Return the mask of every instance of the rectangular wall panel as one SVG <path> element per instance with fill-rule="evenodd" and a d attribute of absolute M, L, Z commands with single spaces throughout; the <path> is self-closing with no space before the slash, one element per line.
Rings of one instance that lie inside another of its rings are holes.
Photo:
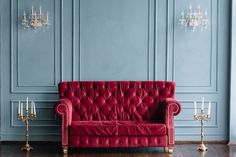
<path fill-rule="evenodd" d="M 202 1 L 195 1 L 191 2 L 193 9 L 198 7 L 198 5 L 201 5 L 203 10 L 207 10 L 209 20 L 207 30 L 199 29 L 194 32 L 188 29 L 181 29 L 181 28 L 178 22 L 178 19 L 184 7 L 186 12 L 190 4 L 183 0 L 177 2 L 173 2 L 173 24 L 171 20 L 170 25 L 174 24 L 173 25 L 173 32 L 171 32 L 169 38 L 172 40 L 169 44 L 169 59 L 168 63 L 169 67 L 168 69 L 169 79 L 176 81 L 177 85 L 177 89 L 178 93 L 185 93 L 194 92 L 200 93 L 213 92 L 217 92 L 217 62 L 218 58 L 217 53 L 217 47 L 218 43 L 217 36 L 218 36 L 217 29 L 217 1 L 212 0 Z"/>
<path fill-rule="evenodd" d="M 40 1 L 36 1 L 32 4 L 29 4 L 27 0 L 23 0 L 19 1 L 11 1 L 11 9 L 12 13 L 11 22 L 11 68 L 12 72 L 11 77 L 11 92 L 22 93 L 28 92 L 33 93 L 49 93 L 56 92 L 57 88 L 57 84 L 60 79 L 60 32 L 60 24 L 59 13 L 60 9 L 59 5 L 59 1 L 51 1 L 44 5 L 41 4 Z M 48 28 L 49 29 L 33 30 L 24 29 L 20 23 L 21 18 L 18 18 L 23 15 L 24 10 L 31 8 L 31 5 L 35 5 L 35 9 L 42 5 L 42 10 L 49 10 L 49 18 L 50 24 Z"/>
<path fill-rule="evenodd" d="M 148 80 L 153 70 L 149 71 L 153 67 L 150 63 L 154 52 L 150 43 L 153 43 L 153 30 L 149 30 L 150 26 L 154 19 L 154 13 L 152 7 L 154 7 L 151 0 L 133 0 L 129 1 L 123 0 L 119 1 L 113 0 L 103 0 L 99 1 L 93 0 L 81 0 L 79 5 L 79 23 L 75 22 L 80 26 L 75 25 L 75 27 L 80 29 L 79 39 L 76 38 L 79 46 L 80 46 L 75 53 L 76 54 L 80 53 L 78 58 L 80 59 L 78 67 L 74 67 L 79 70 L 79 76 L 81 80 Z"/>

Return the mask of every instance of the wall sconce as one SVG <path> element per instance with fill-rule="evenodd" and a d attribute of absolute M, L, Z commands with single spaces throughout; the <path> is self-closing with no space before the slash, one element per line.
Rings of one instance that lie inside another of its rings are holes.
<path fill-rule="evenodd" d="M 47 28 L 49 24 L 49 20 L 48 11 L 46 14 L 42 12 L 42 10 L 41 5 L 38 12 L 32 5 L 31 13 L 29 13 L 27 14 L 25 10 L 24 13 L 24 14 L 22 18 L 21 23 L 25 30 L 25 28 L 32 28 L 34 28 L 32 29 L 37 30 L 41 28 L 41 27 L 46 28 Z"/>
<path fill-rule="evenodd" d="M 182 10 L 179 20 L 179 23 L 182 28 L 186 28 L 189 27 L 193 32 L 198 28 L 200 28 L 207 29 L 208 19 L 207 11 L 206 10 L 204 14 L 202 10 L 201 11 L 200 4 L 196 10 L 193 10 L 191 4 L 189 7 L 189 11 L 185 13 L 185 12 L 186 11 Z"/>

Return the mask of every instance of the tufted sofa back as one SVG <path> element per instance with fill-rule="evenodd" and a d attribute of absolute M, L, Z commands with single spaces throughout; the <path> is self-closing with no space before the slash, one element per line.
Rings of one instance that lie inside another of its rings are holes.
<path fill-rule="evenodd" d="M 159 105 L 161 104 L 164 98 L 175 98 L 175 82 L 159 81 L 103 81 L 105 82 L 98 81 L 74 81 L 72 82 L 63 82 L 59 83 L 59 98 L 67 98 L 71 100 L 73 107 L 72 120 L 75 121 L 81 120 L 84 121 L 89 121 L 94 120 L 98 121 L 111 120 L 118 120 L 125 121 L 134 120 L 139 121 L 146 120 L 148 121 L 153 120 L 157 117 Z"/>

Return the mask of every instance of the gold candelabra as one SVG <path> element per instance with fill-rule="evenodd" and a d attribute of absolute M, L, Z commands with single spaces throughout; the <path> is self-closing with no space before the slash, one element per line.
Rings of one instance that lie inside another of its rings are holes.
<path fill-rule="evenodd" d="M 20 149 L 23 150 L 24 150 L 28 152 L 29 151 L 33 149 L 34 148 L 30 146 L 28 141 L 29 137 L 29 128 L 28 130 L 29 125 L 29 121 L 31 120 L 35 120 L 36 118 L 36 112 L 35 103 L 31 101 L 31 112 L 29 115 L 29 107 L 28 102 L 28 98 L 27 96 L 26 103 L 26 112 L 24 117 L 23 107 L 23 103 L 19 103 L 21 102 L 19 100 L 18 111 L 18 120 L 21 120 L 19 121 L 25 122 L 26 126 L 26 144 Z"/>
<path fill-rule="evenodd" d="M 204 125 L 204 121 L 206 121 L 206 122 L 210 120 L 211 119 L 210 112 L 211 106 L 211 102 L 209 102 L 208 110 L 208 114 L 206 115 L 204 112 L 204 96 L 202 99 L 202 103 L 201 110 L 199 116 L 197 113 L 197 105 L 195 101 L 194 104 L 195 108 L 194 119 L 196 121 L 200 121 L 201 129 L 201 142 L 198 148 L 199 151 L 206 151 L 209 149 L 205 146 L 204 141 L 204 129 L 203 131 Z"/>

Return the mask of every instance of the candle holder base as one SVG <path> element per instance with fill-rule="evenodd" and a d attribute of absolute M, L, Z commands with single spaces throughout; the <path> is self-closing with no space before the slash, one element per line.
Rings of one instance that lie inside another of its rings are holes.
<path fill-rule="evenodd" d="M 29 145 L 29 144 L 25 144 L 21 149 L 21 150 L 29 152 L 29 151 L 33 149 L 34 148 Z"/>
<path fill-rule="evenodd" d="M 207 151 L 208 149 L 204 144 L 200 144 L 198 148 L 198 151 Z"/>

